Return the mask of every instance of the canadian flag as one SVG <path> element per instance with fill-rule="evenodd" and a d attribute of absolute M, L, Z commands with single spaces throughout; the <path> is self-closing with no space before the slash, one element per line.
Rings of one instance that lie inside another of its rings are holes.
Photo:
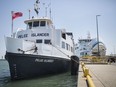
<path fill-rule="evenodd" d="M 16 19 L 15 18 L 23 16 L 23 13 L 21 12 L 16 12 L 14 13 L 13 11 L 12 16 L 12 20 Z"/>

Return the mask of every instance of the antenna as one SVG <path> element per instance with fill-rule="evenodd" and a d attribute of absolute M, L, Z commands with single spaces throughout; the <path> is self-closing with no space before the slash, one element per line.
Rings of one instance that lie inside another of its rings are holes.
<path fill-rule="evenodd" d="M 29 14 L 29 20 L 30 18 L 30 14 L 31 10 L 29 9 L 28 8 Z"/>
<path fill-rule="evenodd" d="M 47 17 L 47 7 L 45 7 L 46 11 L 45 13 L 45 17 Z"/>
<path fill-rule="evenodd" d="M 48 6 L 45 7 L 46 13 L 46 18 L 47 16 L 47 10 L 49 6 L 49 3 Z"/>
<path fill-rule="evenodd" d="M 47 15 L 47 11 L 48 7 L 50 7 L 49 11 L 50 15 L 50 20 L 51 18 L 51 4 L 50 2 L 46 8 L 46 17 Z"/>
<path fill-rule="evenodd" d="M 49 3 L 48 7 L 50 7 L 49 11 L 50 17 L 51 20 L 51 3 Z"/>
<path fill-rule="evenodd" d="M 46 3 L 43 3 L 43 7 L 45 8 L 45 17 L 47 17 L 47 12 L 48 6 L 46 6 Z"/>
<path fill-rule="evenodd" d="M 34 9 L 38 17 L 39 9 L 40 9 L 39 6 L 39 2 L 40 4 L 39 0 L 36 0 L 35 4 L 34 5 Z"/>
<path fill-rule="evenodd" d="M 45 8 L 45 17 L 47 14 L 45 4 L 44 2 L 43 4 L 43 8 Z"/>
<path fill-rule="evenodd" d="M 51 18 L 51 3 L 48 4 L 46 7 L 46 3 L 43 3 L 43 5 L 45 9 L 45 17 L 47 17 L 48 9 L 49 8 L 50 19 Z M 49 8 L 50 7 L 50 8 Z"/>

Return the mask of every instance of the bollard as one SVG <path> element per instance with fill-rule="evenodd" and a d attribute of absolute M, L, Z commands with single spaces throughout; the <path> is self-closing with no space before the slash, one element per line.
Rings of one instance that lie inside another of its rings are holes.
<path fill-rule="evenodd" d="M 75 56 L 71 56 L 71 75 L 77 75 L 78 74 L 79 66 L 79 58 L 78 57 L 74 55 Z"/>

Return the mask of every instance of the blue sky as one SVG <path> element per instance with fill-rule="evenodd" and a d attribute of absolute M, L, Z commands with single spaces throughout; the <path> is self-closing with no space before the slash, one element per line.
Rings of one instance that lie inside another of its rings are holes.
<path fill-rule="evenodd" d="M 77 42 L 80 37 L 82 38 L 86 38 L 89 31 L 91 35 L 91 38 L 95 38 L 96 36 L 96 15 L 100 15 L 102 16 L 98 17 L 99 25 L 99 33 L 100 39 L 105 45 L 107 49 L 107 54 L 115 53 L 116 51 L 116 38 L 115 40 L 116 34 L 116 0 L 40 0 L 40 16 L 44 16 L 45 15 L 45 11 L 44 7 L 48 5 L 51 1 L 52 17 L 55 27 L 56 28 L 61 29 L 59 28 L 64 28 L 68 31 L 73 32 L 75 42 Z M 4 54 L 5 54 L 5 45 L 4 36 L 10 36 L 11 34 L 11 11 L 21 12 L 23 13 L 23 17 L 18 18 L 14 20 L 14 33 L 17 29 L 18 28 L 24 28 L 27 26 L 24 24 L 24 20 L 28 19 L 28 9 L 31 9 L 31 16 L 36 16 L 36 15 L 33 9 L 34 8 L 33 4 L 34 5 L 35 0 L 0 0 L 0 9 L 1 7 L 0 14 L 0 21 L 1 19 L 0 26 L 0 56 Z M 43 3 L 45 3 L 45 6 L 43 6 Z M 47 15 L 49 16 L 49 12 Z M 49 11 L 49 8 L 48 9 Z"/>

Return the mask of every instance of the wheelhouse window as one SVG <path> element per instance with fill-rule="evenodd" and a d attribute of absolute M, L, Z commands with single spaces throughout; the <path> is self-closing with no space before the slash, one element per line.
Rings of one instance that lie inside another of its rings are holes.
<path fill-rule="evenodd" d="M 62 41 L 62 48 L 66 49 L 65 48 L 65 42 Z"/>
<path fill-rule="evenodd" d="M 32 22 L 29 22 L 28 25 L 29 29 L 33 28 L 32 27 Z"/>
<path fill-rule="evenodd" d="M 40 26 L 45 26 L 46 22 L 45 21 L 41 21 L 40 24 Z"/>
<path fill-rule="evenodd" d="M 51 44 L 51 40 L 44 40 L 44 43 L 47 44 Z"/>
<path fill-rule="evenodd" d="M 37 41 L 36 39 L 36 43 L 42 43 L 42 39 L 38 39 Z"/>
<path fill-rule="evenodd" d="M 64 33 L 62 33 L 62 38 L 66 39 L 66 34 Z"/>
<path fill-rule="evenodd" d="M 35 21 L 34 23 L 33 21 L 33 27 L 38 27 L 39 25 L 39 21 Z"/>

